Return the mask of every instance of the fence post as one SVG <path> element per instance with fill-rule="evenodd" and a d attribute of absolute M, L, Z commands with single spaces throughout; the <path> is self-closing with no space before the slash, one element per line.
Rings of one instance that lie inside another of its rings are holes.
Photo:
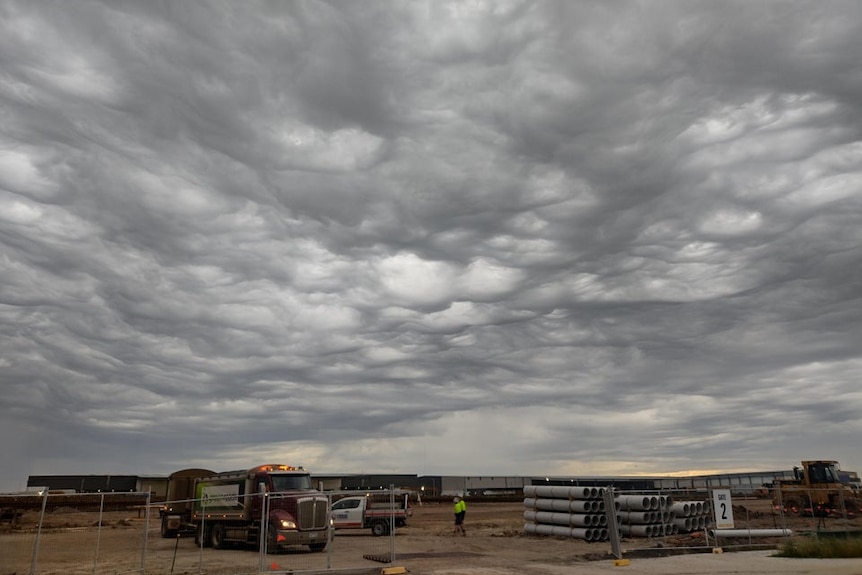
<path fill-rule="evenodd" d="M 36 535 L 31 562 L 30 575 L 36 575 L 37 567 L 37 562 L 39 547 L 41 533 L 46 507 L 49 488 L 45 486 L 42 493 L 43 497 Z"/>
<path fill-rule="evenodd" d="M 206 515 L 204 505 L 204 501 L 202 498 L 201 503 L 201 516 L 199 536 L 199 559 L 198 574 L 202 575 L 203 550 L 206 531 L 205 526 L 206 528 Z"/>
<path fill-rule="evenodd" d="M 390 484 L 389 488 L 390 490 L 390 521 L 389 525 L 390 537 L 390 564 L 395 564 L 395 533 L 396 529 L 395 516 L 395 489 L 394 484 Z"/>
<path fill-rule="evenodd" d="M 842 519 L 846 521 L 848 517 L 848 513 L 847 513 L 844 495 L 844 489 L 838 489 L 839 501 Z M 846 524 L 845 527 L 846 530 Z"/>
<path fill-rule="evenodd" d="M 782 529 L 788 529 L 788 510 L 785 509 L 786 505 L 783 499 L 783 493 L 779 484 L 774 487 L 777 491 L 777 497 Z M 792 510 L 789 511 L 792 513 Z"/>
<path fill-rule="evenodd" d="M 266 547 L 267 541 L 267 536 L 268 514 L 266 506 L 266 491 L 264 483 L 259 483 L 258 488 L 258 493 L 261 498 L 261 523 L 259 533 L 259 564 L 258 569 L 261 574 L 265 571 L 266 555 L 267 551 Z M 249 508 L 253 505 L 253 501 L 249 500 L 248 504 Z"/>
<path fill-rule="evenodd" d="M 148 535 L 150 512 L 151 497 L 152 493 L 148 488 L 145 505 L 145 519 L 143 533 L 142 553 L 140 569 L 141 575 L 145 575 L 145 567 L 147 552 Z"/>
<path fill-rule="evenodd" d="M 98 523 L 95 551 L 93 571 L 93 575 L 97 575 L 97 570 L 100 547 L 100 542 L 103 518 L 104 502 L 104 493 L 100 493 L 100 498 L 99 519 Z"/>
<path fill-rule="evenodd" d="M 327 554 L 326 565 L 327 570 L 331 570 L 332 566 L 332 555 L 334 528 L 332 525 L 332 515 L 331 511 L 332 505 L 332 493 L 327 493 L 327 509 L 329 510 L 329 514 L 327 518 L 327 543 L 326 550 Z"/>
<path fill-rule="evenodd" d="M 612 553 L 616 559 L 622 559 L 622 551 L 616 512 L 615 501 L 615 494 L 613 486 L 606 486 L 603 496 L 603 500 L 605 507 L 605 515 L 607 519 L 608 527 L 608 532 Z"/>

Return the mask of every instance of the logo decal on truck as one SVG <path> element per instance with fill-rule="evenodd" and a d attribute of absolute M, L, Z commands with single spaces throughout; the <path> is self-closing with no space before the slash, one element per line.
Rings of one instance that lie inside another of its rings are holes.
<path fill-rule="evenodd" d="M 214 507 L 237 507 L 241 506 L 239 499 L 239 484 L 232 484 L 230 485 L 205 485 L 202 489 L 202 499 L 201 504 L 203 508 Z"/>

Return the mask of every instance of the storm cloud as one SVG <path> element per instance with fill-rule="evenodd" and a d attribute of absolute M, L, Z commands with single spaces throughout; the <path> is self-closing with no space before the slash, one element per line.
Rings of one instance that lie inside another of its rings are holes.
<path fill-rule="evenodd" d="M 5 2 L 0 9 L 0 430 L 1 488 L 18 489 L 36 473 L 164 473 L 195 465 L 220 470 L 276 462 L 305 465 L 314 472 L 389 472 L 460 475 L 617 474 L 786 469 L 805 458 L 834 458 L 860 471 L 862 340 L 862 5 L 855 2 L 242 2 L 152 3 L 75 1 L 59 3 Z"/>

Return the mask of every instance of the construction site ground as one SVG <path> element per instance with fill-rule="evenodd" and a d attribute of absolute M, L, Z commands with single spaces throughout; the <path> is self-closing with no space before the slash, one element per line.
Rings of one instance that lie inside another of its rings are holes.
<path fill-rule="evenodd" d="M 339 563 L 355 566 L 354 572 L 379 573 L 383 567 L 404 567 L 408 573 L 432 575 L 589 575 L 602 573 L 657 574 L 733 573 L 738 574 L 784 573 L 789 574 L 827 573 L 839 575 L 862 575 L 862 559 L 791 559 L 774 557 L 784 538 L 711 540 L 700 533 L 653 538 L 627 538 L 622 541 L 624 564 L 615 563 L 609 542 L 587 542 L 576 539 L 531 536 L 524 533 L 523 506 L 521 502 L 495 503 L 468 500 L 467 536 L 453 535 L 451 503 L 427 503 L 416 507 L 408 526 L 398 530 L 395 540 L 395 558 L 390 564 L 367 552 L 373 546 L 379 550 L 385 538 L 373 538 L 367 530 L 336 532 L 332 553 L 343 557 Z M 128 553 L 128 533 L 124 538 L 124 530 L 140 532 L 142 519 L 134 513 L 114 511 L 106 515 L 104 521 L 114 526 L 100 537 L 100 557 L 110 558 L 112 554 Z M 735 502 L 734 513 L 737 528 L 770 529 L 783 526 L 767 500 L 752 499 Z M 39 562 L 38 575 L 62 575 L 93 572 L 92 552 L 77 556 L 73 545 L 67 552 Z M 235 563 L 238 572 L 248 572 L 247 566 L 255 554 L 254 550 L 205 550 L 207 572 L 229 573 Z M 785 524 L 799 534 L 819 529 L 834 530 L 862 530 L 862 519 L 792 517 Z M 48 514 L 42 528 L 47 535 L 54 530 L 90 528 L 92 515 L 68 512 Z M 152 551 L 175 546 L 176 541 L 160 539 L 155 532 L 147 540 Z M 15 535 L 4 527 L 0 534 L 0 554 L 9 549 Z M 148 566 L 147 574 L 161 575 L 162 571 Z M 193 546 L 189 537 L 179 544 Z M 3 570 L 0 559 L 0 575 L 13 575 Z"/>

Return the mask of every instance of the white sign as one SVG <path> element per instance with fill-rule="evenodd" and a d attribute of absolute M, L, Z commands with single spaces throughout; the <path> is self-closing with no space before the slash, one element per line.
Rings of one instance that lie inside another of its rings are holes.
<path fill-rule="evenodd" d="M 239 496 L 239 484 L 231 484 L 227 485 L 214 485 L 204 486 L 202 490 L 202 507 L 233 507 L 239 505 L 238 494 Z"/>
<path fill-rule="evenodd" d="M 732 529 L 734 526 L 731 496 L 730 490 L 723 489 L 719 490 L 713 490 L 713 507 L 716 529 Z"/>

